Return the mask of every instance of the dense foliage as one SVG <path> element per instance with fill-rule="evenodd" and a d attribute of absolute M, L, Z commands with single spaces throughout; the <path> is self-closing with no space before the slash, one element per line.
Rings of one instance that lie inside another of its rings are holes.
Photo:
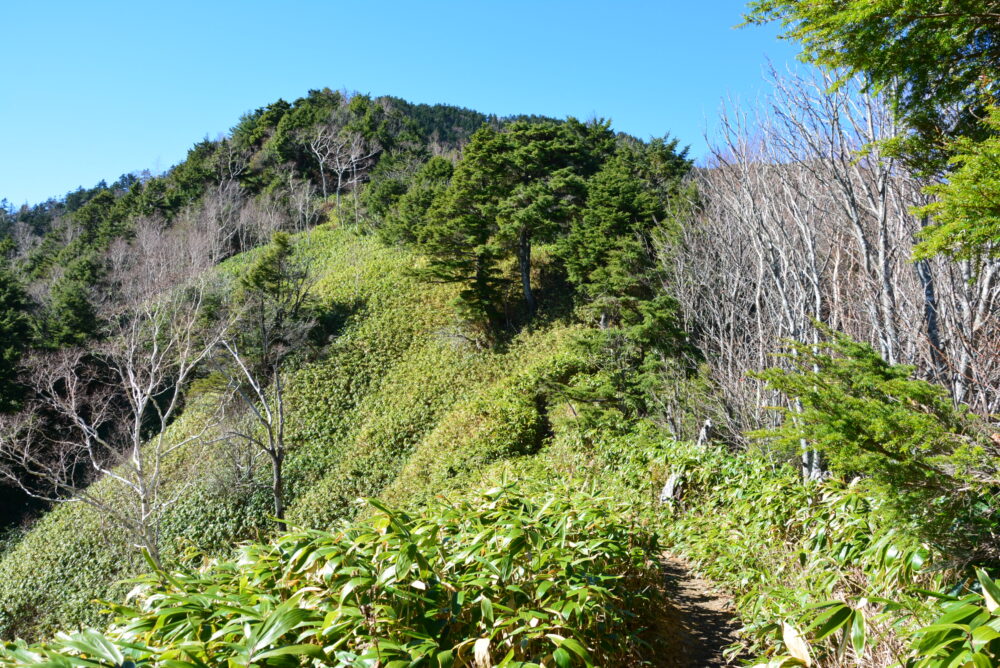
<path fill-rule="evenodd" d="M 408 515 L 376 503 L 372 518 L 331 531 L 304 531 L 285 534 L 275 544 L 246 546 L 232 561 L 211 561 L 201 569 L 148 576 L 133 593 L 134 606 L 114 606 L 118 620 L 106 635 L 93 630 L 62 636 L 49 645 L 0 647 L 0 665 L 73 665 L 119 666 L 126 662 L 150 666 L 267 665 L 404 666 L 419 664 L 442 667 L 476 665 L 538 666 L 610 665 L 629 656 L 637 647 L 635 609 L 646 566 L 643 535 L 621 521 L 609 501 L 569 488 L 544 493 L 500 487 L 468 500 L 438 501 L 418 515 Z"/>
<path fill-rule="evenodd" d="M 30 321 L 27 314 L 29 300 L 19 279 L 5 264 L 0 264 L 0 412 L 7 411 L 15 407 L 21 390 L 17 385 L 16 369 L 30 337 Z"/>
<path fill-rule="evenodd" d="M 942 387 L 913 377 L 913 367 L 888 364 L 871 346 L 853 341 L 844 335 L 827 331 L 828 340 L 817 345 L 792 342 L 786 354 L 792 368 L 774 368 L 759 374 L 774 389 L 795 400 L 784 412 L 781 425 L 759 435 L 794 453 L 806 442 L 822 453 L 831 471 L 845 477 L 865 476 L 898 494 L 920 494 L 930 497 L 956 493 L 979 480 L 991 481 L 994 465 L 982 447 L 985 436 L 967 412 L 956 409 Z"/>
<path fill-rule="evenodd" d="M 985 108 L 997 100 L 997 75 L 1000 71 L 1000 31 L 997 20 L 1000 4 L 989 0 L 882 0 L 873 2 L 868 0 L 753 0 L 749 4 L 748 20 L 755 22 L 779 21 L 786 29 L 786 36 L 799 42 L 807 59 L 829 69 L 864 74 L 872 85 L 888 91 L 898 112 L 906 119 L 909 130 L 917 132 L 917 139 L 906 143 L 909 150 L 937 163 L 946 152 L 943 144 L 952 136 L 983 136 L 979 121 Z"/>
<path fill-rule="evenodd" d="M 397 204 L 400 212 L 395 225 L 409 229 L 410 238 L 396 233 L 395 238 L 412 241 L 429 259 L 427 273 L 432 279 L 461 283 L 460 305 L 465 315 L 494 333 L 510 322 L 511 307 L 505 298 L 504 285 L 519 282 L 524 311 L 529 318 L 537 308 L 532 248 L 552 244 L 556 255 L 565 265 L 566 278 L 582 304 L 590 304 L 601 323 L 617 323 L 638 311 L 637 301 L 650 302 L 654 292 L 648 284 L 652 261 L 649 243 L 651 232 L 666 216 L 663 210 L 690 166 L 676 140 L 657 140 L 648 145 L 613 136 L 607 123 L 581 123 L 571 118 L 567 123 L 519 121 L 499 130 L 486 126 L 473 135 L 452 175 L 435 166 L 436 176 L 422 171 L 416 196 L 407 195 Z M 504 274 L 503 262 L 512 260 L 516 278 Z"/>
<path fill-rule="evenodd" d="M 984 573 L 958 577 L 948 549 L 954 537 L 942 533 L 920 539 L 920 519 L 910 521 L 889 510 L 892 499 L 858 481 L 847 483 L 839 478 L 803 485 L 792 467 L 777 466 L 763 453 L 730 454 L 721 449 L 680 446 L 667 453 L 667 466 L 685 482 L 684 497 L 672 502 L 666 531 L 668 542 L 691 557 L 706 574 L 735 591 L 737 607 L 746 622 L 745 636 L 752 649 L 767 656 L 768 666 L 801 665 L 807 656 L 821 665 L 901 665 L 908 666 L 993 665 L 1000 656 L 998 608 L 986 599 L 993 584 Z M 969 505 L 964 512 L 972 518 L 985 507 L 981 503 Z"/>
<path fill-rule="evenodd" d="M 941 253 L 958 259 L 973 260 L 982 254 L 993 255 L 1000 253 L 1000 132 L 1000 108 L 991 107 L 983 124 L 994 135 L 979 141 L 964 137 L 949 146 L 954 154 L 950 160 L 954 168 L 946 182 L 935 185 L 928 190 L 939 197 L 922 210 L 933 219 L 933 224 L 923 231 L 923 240 L 916 253 L 923 257 Z"/>

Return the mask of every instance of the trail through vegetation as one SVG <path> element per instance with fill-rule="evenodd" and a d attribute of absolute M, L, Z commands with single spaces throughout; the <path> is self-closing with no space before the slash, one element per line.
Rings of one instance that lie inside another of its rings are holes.
<path fill-rule="evenodd" d="M 653 612 L 655 635 L 662 647 L 654 647 L 662 668 L 682 668 L 730 666 L 739 665 L 740 654 L 727 655 L 726 651 L 738 642 L 737 632 L 740 626 L 735 616 L 732 599 L 721 591 L 717 585 L 694 574 L 686 561 L 670 553 L 661 555 L 660 566 L 663 575 L 664 597 L 664 609 Z"/>

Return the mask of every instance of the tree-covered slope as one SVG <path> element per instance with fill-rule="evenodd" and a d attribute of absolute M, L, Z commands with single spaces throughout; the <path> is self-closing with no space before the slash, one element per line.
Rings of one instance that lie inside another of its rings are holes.
<path fill-rule="evenodd" d="M 52 505 L 32 527 L 8 533 L 0 553 L 0 636 L 39 636 L 102 617 L 94 598 L 118 598 L 147 556 L 158 568 L 184 563 L 192 551 L 222 557 L 243 539 L 267 539 L 291 526 L 323 528 L 358 515 L 360 498 L 384 498 L 409 509 L 450 490 L 474 488 L 495 463 L 530 458 L 558 439 L 576 402 L 605 405 L 632 419 L 643 409 L 637 385 L 677 341 L 671 299 L 655 295 L 658 271 L 650 240 L 690 164 L 675 140 L 640 141 L 611 131 L 609 122 L 524 116 L 500 119 L 457 108 L 323 90 L 288 103 L 280 100 L 243 116 L 227 138 L 195 144 L 187 159 L 162 176 L 132 176 L 32 208 L 2 212 L 3 262 L 17 316 L 32 336 L 20 344 L 5 334 L 0 346 L 16 370 L 2 390 L 6 411 L 0 415 L 0 471 L 8 481 Z"/>
<path fill-rule="evenodd" d="M 319 227 L 296 238 L 296 245 L 314 258 L 317 298 L 333 323 L 330 338 L 289 380 L 291 454 L 287 464 L 291 522 L 298 526 L 328 527 L 335 519 L 354 515 L 358 498 L 386 494 L 405 505 L 456 485 L 464 486 L 482 468 L 495 461 L 536 452 L 550 436 L 548 382 L 565 381 L 582 362 L 570 350 L 574 327 L 554 320 L 516 336 L 503 350 L 481 350 L 462 337 L 449 304 L 454 292 L 451 286 L 427 285 L 410 275 L 418 258 L 347 230 Z M 143 567 L 125 536 L 81 505 L 71 503 L 55 507 L 0 556 L 0 625 L 3 635 L 44 633 L 98 618 L 100 609 L 90 599 L 117 597 L 123 590 L 118 581 Z M 266 488 L 255 479 L 267 472 L 259 461 L 252 472 L 236 471 L 240 456 L 221 445 L 189 450 L 171 465 L 182 471 L 176 482 L 189 487 L 164 517 L 163 532 L 169 552 L 178 556 L 189 546 L 224 553 L 233 542 L 266 532 L 268 510 Z M 209 412 L 194 398 L 187 413 L 171 427 L 177 432 L 196 430 Z M 235 272 L 248 259 L 236 257 L 220 269 Z"/>

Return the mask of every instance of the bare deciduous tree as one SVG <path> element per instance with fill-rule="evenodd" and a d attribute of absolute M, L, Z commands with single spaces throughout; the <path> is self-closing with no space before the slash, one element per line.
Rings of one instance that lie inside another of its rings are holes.
<path fill-rule="evenodd" d="M 181 409 L 185 384 L 216 343 L 218 335 L 205 328 L 202 316 L 207 286 L 198 277 L 208 260 L 202 256 L 185 263 L 180 240 L 152 221 L 142 221 L 131 244 L 118 243 L 108 255 L 115 300 L 105 302 L 102 320 L 107 323 L 101 341 L 88 347 L 35 353 L 25 366 L 25 380 L 31 390 L 27 405 L 19 415 L 5 417 L 0 432 L 0 474 L 34 497 L 56 502 L 85 502 L 129 532 L 136 546 L 148 551 L 154 561 L 160 562 L 159 521 L 164 511 L 182 493 L 178 485 L 167 486 L 165 466 L 178 451 L 200 442 L 203 432 L 171 435 L 167 428 Z M 108 482 L 104 485 L 92 485 L 98 478 Z"/>
<path fill-rule="evenodd" d="M 351 186 L 355 191 L 381 151 L 381 147 L 376 141 L 366 138 L 362 133 L 347 129 L 340 120 L 335 117 L 329 121 L 310 130 L 305 140 L 306 144 L 316 160 L 319 167 L 322 192 L 324 200 L 328 197 L 327 172 L 331 173 L 336 179 L 335 191 L 337 211 L 340 211 L 342 191 Z"/>
<path fill-rule="evenodd" d="M 912 214 L 913 208 L 926 202 L 925 183 L 881 149 L 881 142 L 901 132 L 883 99 L 863 92 L 861 82 L 835 87 L 831 78 L 772 75 L 773 96 L 756 115 L 724 112 L 712 162 L 694 174 L 702 196 L 700 210 L 683 230 L 681 242 L 660 248 L 664 265 L 671 277 L 667 289 L 676 295 L 708 358 L 711 375 L 726 404 L 717 421 L 733 437 L 777 419 L 765 409 L 782 401 L 745 374 L 781 363 L 773 357 L 784 337 L 809 342 L 816 336 L 810 323 L 816 320 L 875 346 L 889 362 L 912 364 L 922 376 L 943 382 L 954 398 L 987 415 L 1000 407 L 1000 357 L 995 354 L 1000 336 L 998 262 L 984 259 L 977 265 L 942 260 L 911 262 L 913 239 L 924 222 Z"/>
<path fill-rule="evenodd" d="M 309 180 L 303 180 L 299 181 L 290 176 L 288 186 L 288 214 L 291 222 L 290 231 L 299 232 L 309 230 L 319 222 L 321 215 L 321 209 L 317 206 L 315 188 Z"/>
<path fill-rule="evenodd" d="M 227 379 L 229 391 L 245 412 L 229 416 L 225 430 L 227 435 L 248 444 L 267 457 L 271 465 L 272 479 L 271 489 L 275 516 L 281 530 L 285 528 L 285 509 L 283 465 L 287 453 L 286 430 L 285 364 L 289 357 L 304 346 L 307 334 L 314 324 L 309 312 L 310 291 L 314 281 L 308 265 L 296 255 L 287 235 L 279 234 L 234 290 L 234 325 L 220 339 L 217 347 L 219 354 L 213 357 L 214 367 Z"/>

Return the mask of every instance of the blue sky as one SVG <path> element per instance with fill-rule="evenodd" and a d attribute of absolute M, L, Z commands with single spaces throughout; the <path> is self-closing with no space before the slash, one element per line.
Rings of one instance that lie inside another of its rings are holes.
<path fill-rule="evenodd" d="M 193 142 L 225 133 L 243 113 L 282 97 L 291 101 L 311 88 L 325 87 L 399 96 L 417 102 L 455 104 L 502 115 L 517 113 L 612 118 L 615 128 L 646 138 L 670 133 L 691 146 L 695 157 L 704 153 L 703 131 L 710 126 L 723 97 L 753 98 L 762 88 L 761 73 L 768 58 L 778 65 L 794 61 L 795 45 L 777 40 L 775 28 L 732 28 L 741 21 L 742 0 L 660 1 L 398 1 L 287 0 L 283 2 L 212 0 L 129 1 L 4 0 L 0 5 L 0 169 L 0 195 L 17 204 L 38 201 L 143 168 L 161 171 L 181 160 Z"/>

